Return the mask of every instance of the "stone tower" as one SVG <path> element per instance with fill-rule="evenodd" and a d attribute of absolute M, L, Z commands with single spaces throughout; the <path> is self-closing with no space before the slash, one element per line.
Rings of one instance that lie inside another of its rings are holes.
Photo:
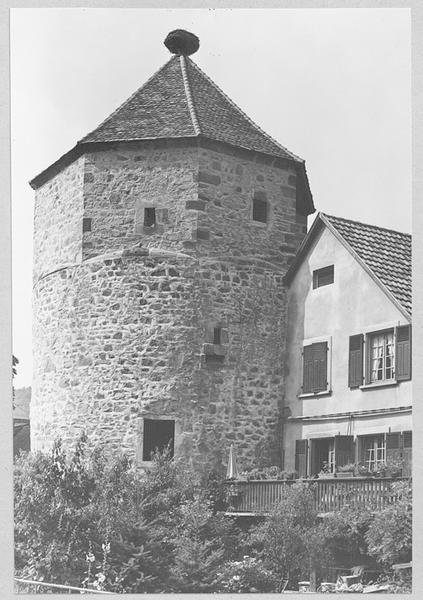
<path fill-rule="evenodd" d="M 151 450 L 168 445 L 176 455 L 189 457 L 195 464 L 226 463 L 230 443 L 234 443 L 241 466 L 280 464 L 280 412 L 284 391 L 284 353 L 286 330 L 286 295 L 283 276 L 306 231 L 306 218 L 314 209 L 304 162 L 264 133 L 187 57 L 199 47 L 197 37 L 181 30 L 170 33 L 165 42 L 174 56 L 122 105 L 72 149 L 30 182 L 36 191 L 34 247 L 34 375 L 31 414 L 32 448 L 47 449 L 56 437 L 71 444 L 84 430 L 91 440 L 129 451 L 141 462 L 150 460 Z"/>

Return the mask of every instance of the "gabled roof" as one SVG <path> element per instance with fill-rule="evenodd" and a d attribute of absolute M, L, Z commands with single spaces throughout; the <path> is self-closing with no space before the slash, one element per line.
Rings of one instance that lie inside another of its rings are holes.
<path fill-rule="evenodd" d="M 173 57 L 142 86 L 95 129 L 79 141 L 74 148 L 33 179 L 30 183 L 33 188 L 37 188 L 64 167 L 86 151 L 95 150 L 96 146 L 103 148 L 105 144 L 146 140 L 202 138 L 293 162 L 299 176 L 299 189 L 304 198 L 304 210 L 308 215 L 315 210 L 303 160 L 279 144 L 259 127 L 219 89 L 217 85 L 187 56 L 179 55 Z"/>
<path fill-rule="evenodd" d="M 286 275 L 286 283 L 290 282 L 318 233 L 325 226 L 336 236 L 376 282 L 388 296 L 407 317 L 411 316 L 412 301 L 411 260 L 411 235 L 404 233 L 325 214 L 320 212 L 317 216 L 299 249 L 295 258 Z"/>

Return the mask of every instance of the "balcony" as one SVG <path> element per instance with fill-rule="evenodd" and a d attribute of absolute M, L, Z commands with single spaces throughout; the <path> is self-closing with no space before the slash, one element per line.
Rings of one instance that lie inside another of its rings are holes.
<path fill-rule="evenodd" d="M 227 483 L 227 488 L 230 507 L 227 513 L 236 516 L 263 516 L 271 512 L 276 503 L 283 498 L 284 494 L 296 481 L 301 481 L 312 488 L 314 492 L 314 507 L 317 512 L 322 514 L 336 511 L 346 506 L 355 507 L 373 507 L 377 510 L 395 501 L 395 495 L 392 489 L 392 483 L 406 479 L 394 478 L 377 478 L 361 477 L 345 478 L 330 478 L 307 480 L 238 480 Z"/>

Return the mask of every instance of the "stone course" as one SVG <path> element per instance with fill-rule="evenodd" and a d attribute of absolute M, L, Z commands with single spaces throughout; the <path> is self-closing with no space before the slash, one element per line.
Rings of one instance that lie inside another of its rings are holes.
<path fill-rule="evenodd" d="M 47 448 L 58 435 L 71 444 L 84 429 L 94 443 L 107 441 L 113 449 L 122 448 L 142 458 L 142 418 L 170 418 L 176 421 L 175 453 L 197 463 L 226 464 L 230 442 L 236 446 L 241 467 L 281 463 L 280 417 L 284 386 L 283 370 L 286 329 L 286 294 L 282 278 L 306 231 L 306 218 L 295 210 L 295 171 L 289 165 L 283 168 L 249 154 L 192 145 L 140 144 L 87 154 L 39 189 L 36 204 L 36 240 L 34 304 L 34 387 L 31 414 L 32 447 Z M 267 198 L 269 223 L 252 222 L 252 197 L 257 191 Z M 213 363 L 205 360 L 216 325 L 223 329 L 221 360 Z M 149 229 L 140 224 L 145 206 L 156 207 L 157 225 Z M 91 218 L 91 231 L 82 233 L 82 218 Z M 60 245 L 61 236 L 69 241 Z"/>

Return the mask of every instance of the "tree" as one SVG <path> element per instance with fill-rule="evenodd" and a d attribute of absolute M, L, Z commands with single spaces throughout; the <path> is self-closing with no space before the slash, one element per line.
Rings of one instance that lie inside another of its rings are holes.
<path fill-rule="evenodd" d="M 268 567 L 281 578 L 287 578 L 293 583 L 298 581 L 300 577 L 309 573 L 308 549 L 305 540 L 310 530 L 317 526 L 317 513 L 314 508 L 314 496 L 312 488 L 303 483 L 296 483 L 291 486 L 287 487 L 283 497 L 275 507 L 268 518 L 252 532 L 250 542 Z"/>

